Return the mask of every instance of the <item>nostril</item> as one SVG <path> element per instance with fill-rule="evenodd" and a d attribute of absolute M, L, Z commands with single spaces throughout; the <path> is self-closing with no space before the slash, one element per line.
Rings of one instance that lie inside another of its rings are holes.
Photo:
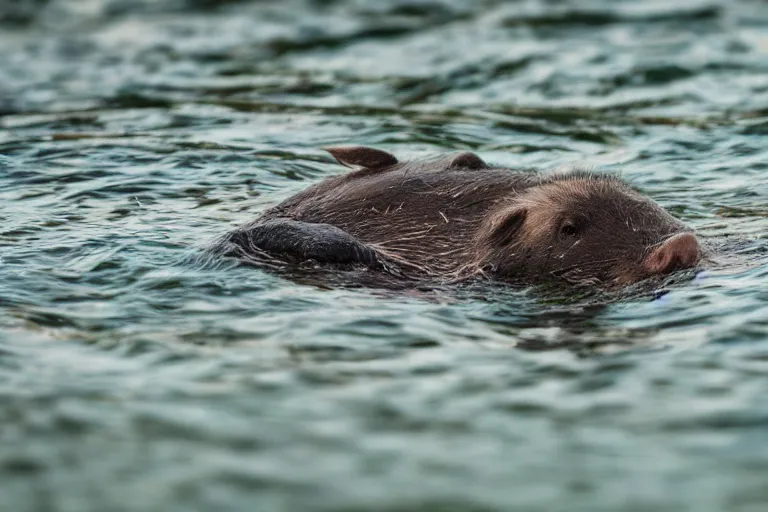
<path fill-rule="evenodd" d="M 646 260 L 646 267 L 649 272 L 653 274 L 667 273 L 677 269 L 689 268 L 697 264 L 701 256 L 699 244 L 695 236 L 691 233 L 681 233 L 672 237 L 665 241 L 650 254 Z"/>

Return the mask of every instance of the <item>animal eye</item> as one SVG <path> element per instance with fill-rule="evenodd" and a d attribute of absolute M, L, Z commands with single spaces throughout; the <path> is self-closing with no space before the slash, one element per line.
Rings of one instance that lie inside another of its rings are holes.
<path fill-rule="evenodd" d="M 567 222 L 561 226 L 560 230 L 560 234 L 564 237 L 574 237 L 578 235 L 578 230 L 576 226 L 569 222 Z"/>

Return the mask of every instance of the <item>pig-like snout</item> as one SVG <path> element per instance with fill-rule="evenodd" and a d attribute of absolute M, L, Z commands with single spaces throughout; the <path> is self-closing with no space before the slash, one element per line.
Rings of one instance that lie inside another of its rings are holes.
<path fill-rule="evenodd" d="M 689 268 L 695 266 L 699 261 L 701 257 L 701 251 L 697 238 L 691 233 L 680 233 L 669 238 L 651 252 L 645 261 L 646 270 L 652 275 L 669 273 L 675 270 Z"/>

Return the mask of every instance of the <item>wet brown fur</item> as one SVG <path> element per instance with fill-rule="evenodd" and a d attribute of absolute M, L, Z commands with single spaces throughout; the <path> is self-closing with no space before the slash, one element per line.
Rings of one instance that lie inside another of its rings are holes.
<path fill-rule="evenodd" d="M 552 278 L 575 284 L 610 286 L 628 284 L 648 276 L 641 263 L 653 248 L 674 234 L 689 230 L 651 200 L 635 191 L 615 176 L 583 172 L 547 175 L 486 166 L 475 154 L 464 153 L 446 158 L 401 163 L 383 158 L 387 165 L 364 168 L 328 179 L 305 190 L 265 212 L 252 226 L 270 219 L 289 219 L 310 223 L 325 223 L 342 229 L 402 268 L 404 272 L 414 277 L 438 277 L 456 279 L 480 275 L 527 283 Z M 357 167 L 366 162 L 358 153 L 353 153 Z"/>

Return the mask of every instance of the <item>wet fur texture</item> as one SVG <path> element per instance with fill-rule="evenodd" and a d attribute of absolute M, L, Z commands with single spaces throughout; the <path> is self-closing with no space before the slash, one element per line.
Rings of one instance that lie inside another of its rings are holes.
<path fill-rule="evenodd" d="M 674 234 L 690 230 L 653 202 L 613 175 L 582 172 L 560 173 L 547 175 L 487 166 L 476 154 L 468 153 L 422 161 L 400 163 L 394 156 L 369 148 L 330 150 L 343 165 L 357 166 L 358 170 L 324 180 L 265 212 L 261 217 L 230 234 L 217 245 L 219 252 L 254 264 L 266 257 L 291 262 L 310 260 L 324 264 L 358 264 L 411 279 L 459 280 L 479 276 L 526 284 L 552 280 L 587 286 L 622 286 L 649 277 L 642 263 L 652 249 Z"/>

